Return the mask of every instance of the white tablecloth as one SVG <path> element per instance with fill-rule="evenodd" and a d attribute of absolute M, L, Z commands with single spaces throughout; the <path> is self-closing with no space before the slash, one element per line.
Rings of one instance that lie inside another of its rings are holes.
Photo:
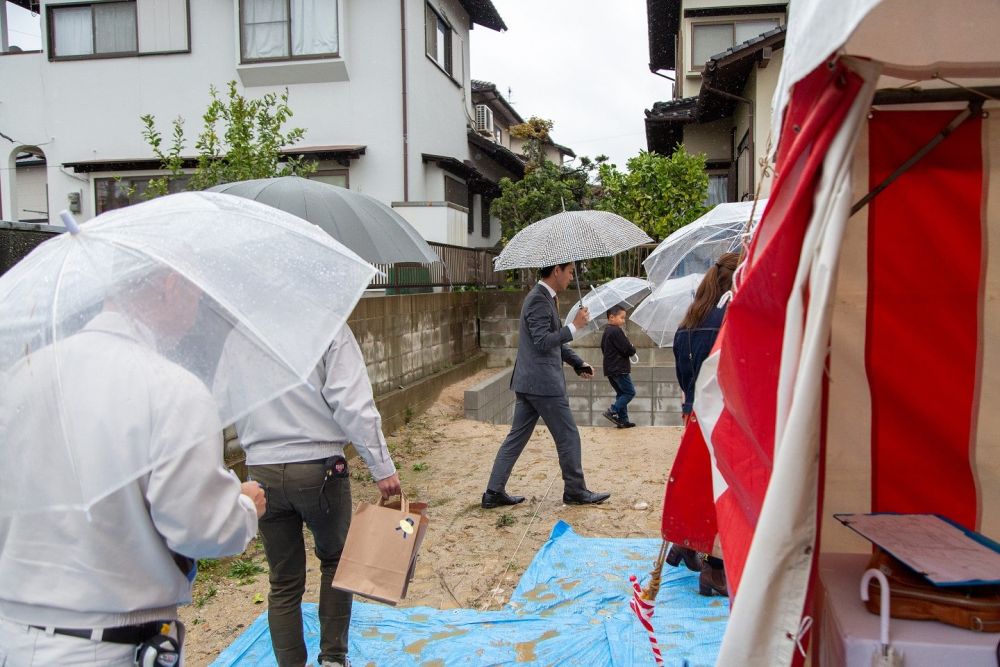
<path fill-rule="evenodd" d="M 867 667 L 872 664 L 872 656 L 880 644 L 880 628 L 879 617 L 868 612 L 860 598 L 860 581 L 869 557 L 862 554 L 822 554 L 820 558 L 820 619 L 818 657 L 820 667 Z M 998 667 L 997 649 L 1000 633 L 979 633 L 936 622 L 891 619 L 889 629 L 891 645 L 902 653 L 905 667 Z"/>

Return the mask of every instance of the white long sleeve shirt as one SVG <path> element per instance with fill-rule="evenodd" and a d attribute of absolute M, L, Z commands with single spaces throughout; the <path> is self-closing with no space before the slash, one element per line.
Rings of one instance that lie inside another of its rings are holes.
<path fill-rule="evenodd" d="M 250 465 L 276 464 L 316 460 L 343 453 L 344 446 L 350 442 L 365 462 L 375 480 L 387 478 L 396 472 L 381 429 L 382 420 L 375 404 L 370 382 L 360 348 L 350 328 L 344 324 L 308 379 L 308 385 L 302 384 L 257 409 L 236 422 L 236 429 Z M 224 355 L 238 354 L 242 339 L 232 337 L 227 343 Z"/>
<path fill-rule="evenodd" d="M 190 582 L 172 559 L 171 551 L 194 559 L 240 554 L 258 530 L 254 503 L 240 493 L 240 481 L 223 466 L 221 435 L 216 406 L 205 386 L 194 376 L 152 351 L 149 332 L 116 313 L 106 312 L 95 317 L 83 331 L 58 344 L 33 354 L 28 363 L 4 379 L 0 413 L 18 417 L 0 421 L 0 434 L 30 447 L 61 442 L 60 412 L 78 447 L 85 446 L 92 454 L 76 458 L 80 476 L 95 475 L 94 468 L 139 455 L 150 462 L 151 470 L 95 504 L 88 514 L 78 511 L 49 511 L 0 517 L 0 617 L 23 624 L 79 628 L 116 626 L 176 617 L 176 605 L 190 601 Z M 62 461 L 15 473 L 32 476 L 29 487 L 65 484 L 58 473 Z M 62 393 L 55 397 L 42 379 L 52 373 L 57 355 Z M 163 462 L 161 454 L 174 450 L 179 452 Z"/>

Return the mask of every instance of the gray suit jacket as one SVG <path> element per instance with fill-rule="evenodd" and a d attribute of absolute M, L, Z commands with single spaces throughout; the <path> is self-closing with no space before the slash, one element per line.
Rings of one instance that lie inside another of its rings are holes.
<path fill-rule="evenodd" d="M 561 324 L 554 300 L 543 285 L 537 284 L 528 294 L 523 302 L 520 320 L 520 331 L 518 351 L 510 386 L 516 392 L 545 396 L 565 395 L 566 391 L 562 362 L 569 363 L 575 370 L 580 368 L 586 363 L 566 345 L 572 338 L 569 328 Z"/>

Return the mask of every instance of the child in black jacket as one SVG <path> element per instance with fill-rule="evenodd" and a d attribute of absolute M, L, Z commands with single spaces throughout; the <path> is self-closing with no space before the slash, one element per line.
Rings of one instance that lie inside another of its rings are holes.
<path fill-rule="evenodd" d="M 636 354 L 636 350 L 629 340 L 623 329 L 626 318 L 626 312 L 624 307 L 617 305 L 607 310 L 608 324 L 604 331 L 601 343 L 603 355 L 603 372 L 616 393 L 616 400 L 603 416 L 620 428 L 628 428 L 637 426 L 628 419 L 627 405 L 635 396 L 635 389 L 631 377 L 631 357 Z"/>

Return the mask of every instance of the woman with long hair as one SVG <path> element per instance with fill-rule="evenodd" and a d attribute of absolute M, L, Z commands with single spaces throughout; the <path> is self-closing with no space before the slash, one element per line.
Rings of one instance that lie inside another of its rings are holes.
<path fill-rule="evenodd" d="M 726 311 L 726 305 L 719 305 L 720 298 L 732 289 L 733 275 L 738 265 L 739 255 L 733 252 L 723 254 L 708 270 L 696 291 L 695 300 L 688 309 L 674 337 L 673 346 L 677 379 L 684 393 L 682 410 L 686 421 L 692 410 L 695 385 L 701 366 L 713 347 Z"/>
<path fill-rule="evenodd" d="M 690 420 L 695 393 L 695 384 L 703 363 L 710 353 L 720 330 L 725 315 L 727 303 L 719 304 L 723 296 L 732 289 L 733 277 L 740 259 L 737 253 L 730 252 L 724 254 L 710 267 L 696 291 L 695 297 L 674 337 L 673 346 L 677 378 L 684 395 L 682 407 L 685 423 Z M 699 591 L 702 595 L 728 595 L 722 559 L 709 555 L 701 556 L 693 550 L 674 544 L 667 557 L 667 564 L 678 566 L 682 560 L 689 569 L 700 572 Z"/>

